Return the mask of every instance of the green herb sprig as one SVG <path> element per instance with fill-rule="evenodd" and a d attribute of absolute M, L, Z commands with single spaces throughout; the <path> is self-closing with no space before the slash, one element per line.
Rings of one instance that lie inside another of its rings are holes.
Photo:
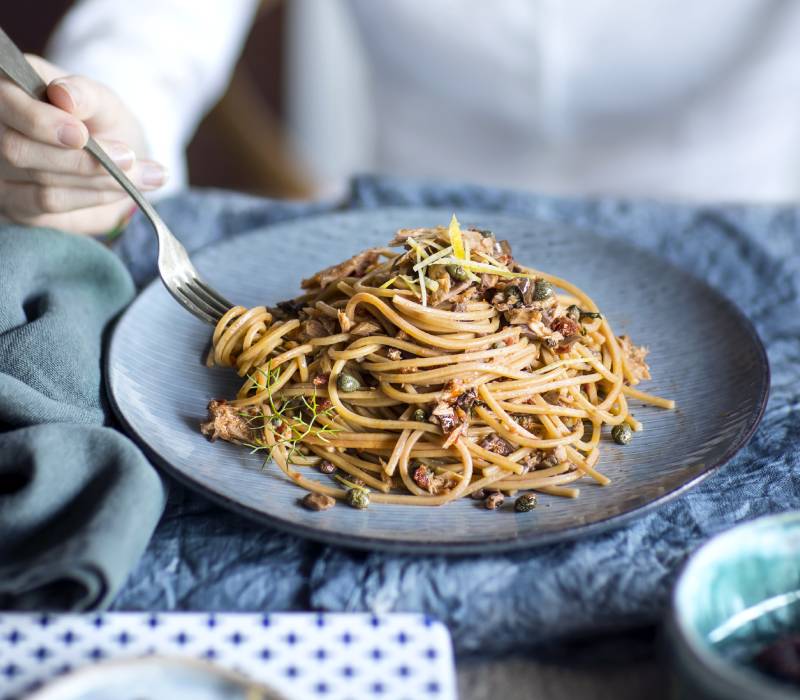
<path fill-rule="evenodd" d="M 267 407 L 254 414 L 245 411 L 238 413 L 247 419 L 250 429 L 259 431 L 268 430 L 275 438 L 274 445 L 269 445 L 259 441 L 244 445 L 250 448 L 251 454 L 261 452 L 265 454 L 263 468 L 272 459 L 275 448 L 279 446 L 286 448 L 288 463 L 297 455 L 301 444 L 307 437 L 316 437 L 327 443 L 330 436 L 341 430 L 336 426 L 320 425 L 320 418 L 331 416 L 335 411 L 333 405 L 323 410 L 317 399 L 316 389 L 310 398 L 303 395 L 283 400 L 275 396 L 273 388 L 280 379 L 281 368 L 272 369 L 268 367 L 255 369 L 263 378 L 263 383 L 251 375 L 246 375 L 255 389 L 265 388 L 267 393 Z M 303 412 L 309 416 L 307 420 L 303 418 Z"/>

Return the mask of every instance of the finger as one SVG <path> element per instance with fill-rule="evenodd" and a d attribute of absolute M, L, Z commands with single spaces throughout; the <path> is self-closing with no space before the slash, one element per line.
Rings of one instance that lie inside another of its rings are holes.
<path fill-rule="evenodd" d="M 0 163 L 0 179 L 22 183 L 34 183 L 39 185 L 86 189 L 104 189 L 117 190 L 122 188 L 117 181 L 107 174 L 85 176 L 53 172 L 11 168 Z M 146 160 L 136 161 L 131 168 L 126 171 L 126 175 L 137 188 L 144 191 L 150 191 L 158 189 L 166 183 L 168 179 L 165 169 L 158 163 Z"/>
<path fill-rule="evenodd" d="M 98 175 L 105 172 L 102 167 L 92 155 L 84 149 L 68 149 L 39 142 L 29 138 L 16 130 L 0 126 L 0 163 L 4 162 L 15 168 L 81 175 Z M 129 169 L 135 161 L 135 152 L 124 143 L 113 141 L 104 141 L 100 144 L 116 164 L 124 170 Z"/>
<path fill-rule="evenodd" d="M 52 104 L 85 122 L 90 122 L 93 130 L 101 130 L 105 127 L 113 126 L 119 116 L 120 103 L 115 93 L 102 84 L 82 76 L 71 75 L 57 78 L 48 85 L 47 92 L 48 98 Z"/>
<path fill-rule="evenodd" d="M 45 214 L 34 216 L 21 215 L 10 218 L 16 222 L 25 225 L 59 229 L 67 232 L 81 234 L 103 234 L 111 231 L 120 223 L 130 210 L 130 203 L 122 199 L 121 201 L 101 206 L 77 210 L 61 214 Z"/>
<path fill-rule="evenodd" d="M 42 186 L 36 184 L 11 182 L 5 181 L 0 189 L 0 208 L 12 217 L 27 217 L 68 212 L 112 203 L 127 198 L 127 194 L 122 191 L 82 189 Z"/>
<path fill-rule="evenodd" d="M 0 85 L 0 123 L 17 131 L 31 139 L 52 145 L 73 148 L 82 148 L 86 143 L 89 136 L 87 127 L 79 119 L 52 105 L 32 98 L 21 89 L 7 80 L 1 80 Z"/>

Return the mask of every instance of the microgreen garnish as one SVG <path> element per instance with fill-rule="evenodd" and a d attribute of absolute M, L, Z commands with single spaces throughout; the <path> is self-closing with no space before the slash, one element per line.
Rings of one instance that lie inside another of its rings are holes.
<path fill-rule="evenodd" d="M 264 452 L 264 466 L 272 459 L 275 448 L 281 446 L 285 448 L 288 462 L 297 454 L 301 443 L 308 437 L 315 437 L 327 443 L 329 436 L 341 429 L 327 425 L 319 425 L 319 417 L 332 415 L 336 409 L 332 406 L 323 409 L 317 399 L 316 388 L 310 398 L 303 395 L 282 399 L 274 396 L 273 388 L 280 377 L 280 367 L 272 370 L 269 366 L 255 369 L 264 379 L 264 385 L 251 375 L 247 375 L 255 388 L 264 387 L 267 393 L 267 403 L 258 413 L 240 412 L 239 415 L 245 417 L 251 429 L 257 431 L 268 431 L 274 438 L 274 444 L 270 445 L 259 441 L 254 444 L 245 444 L 251 449 L 251 453 Z"/>
<path fill-rule="evenodd" d="M 427 300 L 426 277 L 424 270 L 420 266 L 417 270 L 420 292 L 420 297 L 422 306 L 427 306 Z M 416 253 L 418 266 L 428 255 L 423 247 L 418 244 L 413 238 L 409 238 L 407 242 Z"/>
<path fill-rule="evenodd" d="M 364 491 L 368 493 L 371 491 L 364 486 L 356 484 L 346 479 L 338 474 L 334 474 L 332 477 L 344 485 L 351 489 L 356 489 Z"/>

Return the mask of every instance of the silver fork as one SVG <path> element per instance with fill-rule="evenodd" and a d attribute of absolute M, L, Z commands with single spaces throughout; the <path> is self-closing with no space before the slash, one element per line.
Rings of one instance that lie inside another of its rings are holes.
<path fill-rule="evenodd" d="M 172 233 L 153 207 L 124 173 L 91 137 L 85 148 L 109 173 L 131 197 L 152 224 L 158 239 L 158 268 L 161 279 L 169 292 L 183 307 L 202 320 L 215 325 L 223 314 L 234 305 L 203 280 L 190 260 L 185 248 Z M 47 101 L 45 83 L 10 38 L 0 28 L 0 71 L 32 97 L 39 100 Z"/>

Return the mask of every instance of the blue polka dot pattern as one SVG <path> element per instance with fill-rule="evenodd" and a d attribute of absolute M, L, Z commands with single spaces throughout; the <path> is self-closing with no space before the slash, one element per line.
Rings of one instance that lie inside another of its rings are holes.
<path fill-rule="evenodd" d="M 50 651 L 50 649 L 44 646 L 41 646 L 34 650 L 33 655 L 40 663 L 44 661 L 54 653 Z"/>
<path fill-rule="evenodd" d="M 19 667 L 12 663 L 13 664 L 9 664 L 2 669 L 2 673 L 5 677 L 10 679 L 16 677 L 20 672 Z"/>
<path fill-rule="evenodd" d="M 287 614 L 165 613 L 109 613 L 85 615 L 33 615 L 0 613 L 0 700 L 19 700 L 25 691 L 87 664 L 154 655 L 180 656 L 206 660 L 274 686 L 288 697 L 333 700 L 379 698 L 389 700 L 455 700 L 456 695 L 451 643 L 445 627 L 430 618 L 409 614 L 388 615 L 307 613 Z"/>
<path fill-rule="evenodd" d="M 7 634 L 5 638 L 11 645 L 15 645 L 24 639 L 24 636 L 17 629 L 13 629 Z"/>
<path fill-rule="evenodd" d="M 69 646 L 75 642 L 79 639 L 71 629 L 66 630 L 59 638 L 64 644 Z"/>

